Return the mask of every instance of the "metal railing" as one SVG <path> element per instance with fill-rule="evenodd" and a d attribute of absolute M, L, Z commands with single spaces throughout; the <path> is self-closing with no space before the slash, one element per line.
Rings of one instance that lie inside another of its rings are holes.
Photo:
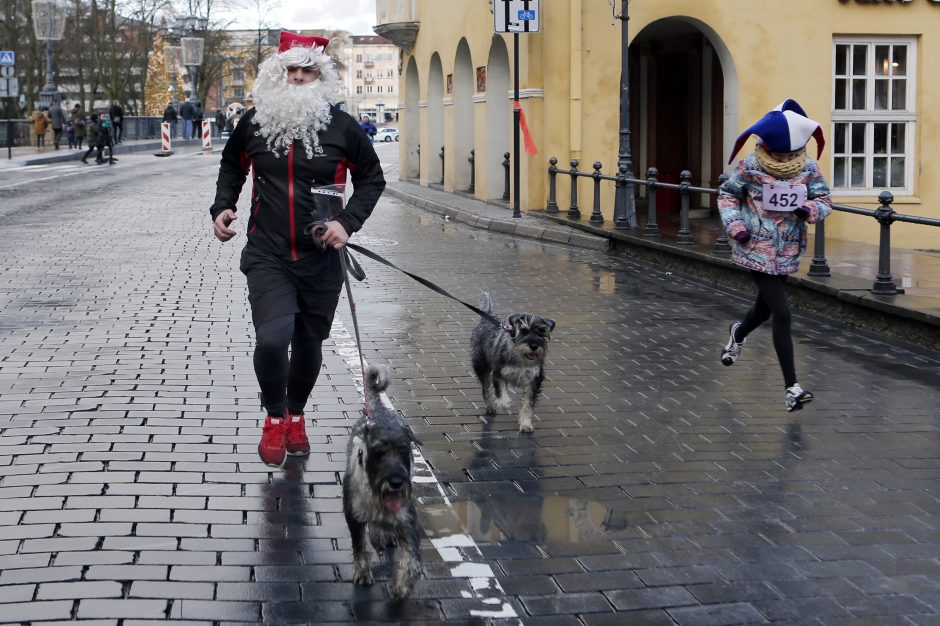
<path fill-rule="evenodd" d="M 681 171 L 679 184 L 659 182 L 657 168 L 648 168 L 646 179 L 634 179 L 621 175 L 601 175 L 602 163 L 594 162 L 592 172 L 578 171 L 579 161 L 571 160 L 569 169 L 559 168 L 557 158 L 553 157 L 549 160 L 549 196 L 545 213 L 556 214 L 560 212 L 557 200 L 556 178 L 558 174 L 571 176 L 571 197 L 567 217 L 572 220 L 581 220 L 581 212 L 578 205 L 578 178 L 592 178 L 594 190 L 593 205 L 589 223 L 596 226 L 603 225 L 605 220 L 601 212 L 601 180 L 613 181 L 618 186 L 629 184 L 647 187 L 647 223 L 643 232 L 643 237 L 660 238 L 662 234 L 658 223 L 656 189 L 677 190 L 681 197 L 679 228 L 674 242 L 678 245 L 691 245 L 695 243 L 690 226 L 690 194 L 718 195 L 718 188 L 692 186 L 692 173 L 688 170 Z M 891 271 L 891 224 L 898 222 L 940 227 L 940 219 L 896 213 L 891 206 L 895 196 L 889 191 L 882 191 L 878 198 L 881 207 L 873 210 L 836 203 L 832 204 L 832 210 L 875 218 L 880 226 L 879 255 L 878 270 L 870 293 L 877 295 L 895 295 L 899 292 Z M 808 276 L 827 277 L 831 275 L 825 251 L 825 220 L 815 224 L 814 248 Z M 723 223 L 712 250 L 714 254 L 729 255 L 732 249 Z M 615 224 L 624 223 L 629 216 L 615 216 Z M 719 186 L 729 177 L 723 173 L 719 178 Z"/>
<path fill-rule="evenodd" d="M 124 116 L 122 140 L 155 139 L 160 138 L 160 127 L 163 117 L 153 116 Z M 13 136 L 12 147 L 29 146 L 34 145 L 33 134 L 33 121 L 26 119 L 0 119 L 0 147 L 7 148 L 8 126 L 12 124 L 13 128 Z M 51 128 L 47 133 L 51 138 Z M 183 122 L 178 122 L 180 128 Z"/>

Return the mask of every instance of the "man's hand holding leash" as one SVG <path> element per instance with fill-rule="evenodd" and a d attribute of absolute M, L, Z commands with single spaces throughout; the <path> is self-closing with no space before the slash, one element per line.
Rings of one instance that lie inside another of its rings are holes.
<path fill-rule="evenodd" d="M 324 246 L 333 248 L 339 250 L 347 243 L 349 236 L 342 224 L 335 220 L 318 224 L 313 233 Z"/>
<path fill-rule="evenodd" d="M 221 242 L 225 242 L 231 239 L 238 233 L 230 228 L 231 223 L 237 219 L 234 209 L 225 209 L 217 215 L 214 221 L 214 234 Z"/>

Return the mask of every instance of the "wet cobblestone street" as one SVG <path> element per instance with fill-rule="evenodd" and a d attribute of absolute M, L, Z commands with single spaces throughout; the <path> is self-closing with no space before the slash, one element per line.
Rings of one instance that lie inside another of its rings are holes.
<path fill-rule="evenodd" d="M 940 625 L 940 355 L 915 351 L 806 316 L 794 315 L 798 375 L 817 399 L 801 412 L 788 414 L 768 327 L 751 335 L 737 364 L 724 369 L 717 358 L 730 322 L 745 314 L 750 298 L 600 252 L 514 238 L 453 223 L 386 198 L 355 241 L 476 305 L 481 289 L 491 292 L 497 314 L 526 311 L 557 320 L 533 435 L 519 434 L 514 413 L 487 419 L 468 355 L 474 314 L 384 266 L 360 257 L 368 280 L 353 285 L 367 360 L 394 368 L 389 398 L 421 439 L 417 479 L 426 575 L 402 605 L 388 601 L 389 566 L 379 564 L 373 588 L 353 587 L 351 546 L 340 503 L 346 436 L 361 407 L 351 320 L 344 296 L 309 408 L 312 455 L 276 471 L 259 462 L 256 451 L 262 418 L 251 361 L 252 339 L 244 277 L 236 270 L 246 223 L 232 243 L 222 246 L 211 235 L 208 212 L 218 158 L 180 155 L 171 159 L 123 159 L 121 167 L 38 199 L 26 186 L 3 196 L 0 301 L 0 623 L 74 622 L 119 626 L 169 620 L 179 623 L 532 623 L 541 626 L 781 624 L 844 626 L 871 624 Z"/>

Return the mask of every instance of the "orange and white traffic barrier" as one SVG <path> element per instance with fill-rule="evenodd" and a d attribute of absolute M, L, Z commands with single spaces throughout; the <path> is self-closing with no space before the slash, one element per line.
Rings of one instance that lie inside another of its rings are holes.
<path fill-rule="evenodd" d="M 171 147 L 170 124 L 169 122 L 161 122 L 161 139 L 162 147 L 161 151 L 155 154 L 155 156 L 169 156 L 173 154 Z"/>
<path fill-rule="evenodd" d="M 202 141 L 203 145 L 202 149 L 205 151 L 212 151 L 211 136 L 211 125 L 210 121 L 205 119 L 201 121 L 202 127 Z"/>

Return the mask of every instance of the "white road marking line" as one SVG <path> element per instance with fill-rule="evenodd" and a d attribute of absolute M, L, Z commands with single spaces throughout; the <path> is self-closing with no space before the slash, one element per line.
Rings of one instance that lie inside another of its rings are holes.
<path fill-rule="evenodd" d="M 489 565 L 465 560 L 468 551 L 481 559 L 483 554 L 472 537 L 464 534 L 457 534 L 430 540 L 444 562 L 456 564 L 451 568 L 451 576 L 469 579 L 473 593 L 466 598 L 480 600 L 480 608 L 469 610 L 470 617 L 507 619 L 519 618 L 512 605 L 506 601 L 506 594 Z M 345 361 L 354 378 L 354 382 L 360 394 L 364 394 L 363 377 L 355 340 L 341 320 L 334 319 L 331 336 L 337 352 Z M 447 507 L 453 506 L 420 450 L 416 447 L 414 451 L 414 483 L 434 484 Z M 387 396 L 384 392 L 381 397 L 383 404 L 393 408 Z"/>
<path fill-rule="evenodd" d="M 33 183 L 73 176 L 85 172 L 84 168 L 83 170 L 51 176 L 32 179 L 4 186 L 0 186 L 0 190 L 12 188 Z M 86 170 L 90 172 L 95 170 Z"/>

